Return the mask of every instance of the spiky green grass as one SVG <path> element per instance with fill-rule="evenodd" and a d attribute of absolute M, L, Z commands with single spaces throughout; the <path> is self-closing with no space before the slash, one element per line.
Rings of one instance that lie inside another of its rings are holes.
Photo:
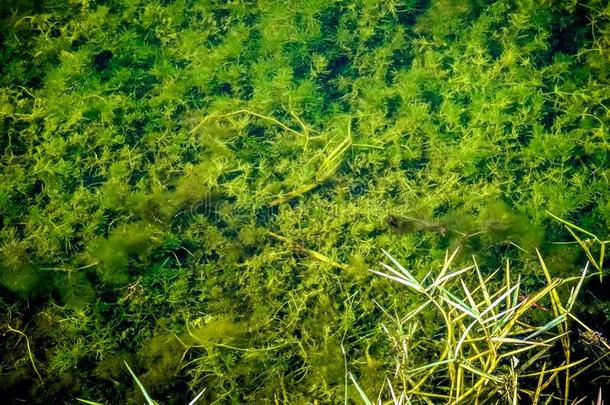
<path fill-rule="evenodd" d="M 584 267 L 580 276 L 563 279 L 553 278 L 540 256 L 540 265 L 546 277 L 546 285 L 537 290 L 524 295 L 521 277 L 513 275 L 508 261 L 503 269 L 484 276 L 477 263 L 457 270 L 452 263 L 457 251 L 447 257 L 439 272 L 431 272 L 419 280 L 387 252 L 391 265 L 383 264 L 385 271 L 372 272 L 407 287 L 405 294 L 416 293 L 421 299 L 421 304 L 411 311 L 404 314 L 388 315 L 393 322 L 389 327 L 383 327 L 394 340 L 396 366 L 395 373 L 380 397 L 388 397 L 395 404 L 418 403 L 503 403 L 518 404 L 526 400 L 534 404 L 554 402 L 571 403 L 570 388 L 573 376 L 594 365 L 602 358 L 573 358 L 571 341 L 576 328 L 583 328 L 586 333 L 594 332 L 574 315 L 573 308 L 584 281 L 594 274 L 587 274 L 588 264 Z M 422 331 L 422 313 L 431 309 L 437 314 L 433 319 L 438 322 L 434 333 L 440 344 L 424 340 L 430 335 Z M 351 373 L 350 377 L 364 403 L 373 404 Z M 605 340 L 599 343 L 606 349 L 603 357 L 610 355 L 610 346 Z M 549 308 L 542 307 L 541 303 L 548 303 Z M 549 313 L 544 317 L 540 316 L 542 311 Z M 546 318 L 547 323 L 539 323 Z"/>

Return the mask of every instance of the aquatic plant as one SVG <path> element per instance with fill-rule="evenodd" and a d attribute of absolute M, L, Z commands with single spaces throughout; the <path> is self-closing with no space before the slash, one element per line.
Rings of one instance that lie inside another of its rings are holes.
<path fill-rule="evenodd" d="M 300 0 L 289 5 L 273 0 L 214 2 L 183 0 L 5 1 L 0 6 L 0 293 L 0 321 L 28 337 L 1 326 L 6 338 L 0 342 L 1 396 L 31 403 L 91 398 L 106 403 L 142 402 L 144 398 L 122 362 L 127 360 L 152 397 L 163 403 L 187 403 L 205 386 L 205 402 L 335 403 L 360 396 L 345 379 L 345 362 L 363 390 L 370 393 L 394 373 L 392 344 L 378 326 L 383 310 L 406 314 L 418 307 L 417 297 L 366 272 L 389 250 L 419 280 L 445 260 L 445 250 L 461 249 L 454 259 L 456 269 L 468 265 L 473 254 L 483 270 L 503 267 L 507 258 L 524 291 L 539 291 L 547 280 L 535 253 L 538 248 L 553 275 L 570 280 L 588 259 L 600 277 L 586 279 L 572 313 L 606 337 L 610 331 L 606 269 L 609 214 L 608 159 L 609 11 L 605 2 L 516 2 L 501 0 L 318 1 Z M 591 396 L 604 379 L 607 357 L 574 378 L 571 398 Z M 571 340 L 574 353 L 603 357 L 602 348 L 584 343 L 578 332 Z M 215 325 L 230 335 L 224 340 L 208 332 Z M 530 310 L 533 325 L 549 313 Z M 421 311 L 424 321 L 436 319 L 435 311 Z"/>
<path fill-rule="evenodd" d="M 422 280 L 416 279 L 413 274 L 386 252 L 393 265 L 382 264 L 386 271 L 372 271 L 377 274 L 406 286 L 421 297 L 423 302 L 408 314 L 394 316 L 385 311 L 392 321 L 391 327 L 381 326 L 394 343 L 396 371 L 393 379 L 397 381 L 394 386 L 387 380 L 390 397 L 394 404 L 405 403 L 415 400 L 455 403 L 503 400 L 507 403 L 520 403 L 525 396 L 534 404 L 555 401 L 570 403 L 570 389 L 572 376 L 583 371 L 610 354 L 610 344 L 602 339 L 599 344 L 605 347 L 606 353 L 596 359 L 581 358 L 575 359 L 572 352 L 571 331 L 574 327 L 584 328 L 585 333 L 596 334 L 574 315 L 573 307 L 585 279 L 589 277 L 587 264 L 579 277 L 564 279 L 553 278 L 540 255 L 540 264 L 545 274 L 547 285 L 524 296 L 519 276 L 515 280 L 508 262 L 500 275 L 497 271 L 485 276 L 476 263 L 464 268 L 452 270 L 456 251 L 446 257 L 443 265 L 437 275 L 429 274 Z M 421 321 L 423 311 L 432 305 L 437 313 L 435 320 L 442 326 L 430 331 L 426 323 Z M 530 314 L 543 311 L 549 313 L 544 324 L 537 325 L 531 321 L 541 317 Z M 365 403 L 373 403 L 359 386 L 354 376 L 349 375 Z M 561 299 L 562 291 L 572 284 L 566 299 Z M 441 336 L 441 343 L 428 339 L 431 334 Z M 423 355 L 431 360 L 419 365 L 416 359 L 421 359 Z M 542 306 L 542 302 L 549 302 L 550 309 Z"/>
<path fill-rule="evenodd" d="M 154 405 L 158 403 L 152 400 L 144 386 L 126 362 L 124 362 L 125 366 L 126 367 L 141 391 L 146 401 L 146 405 Z M 204 389 L 191 401 L 187 405 L 194 405 L 204 393 L 206 389 Z M 88 400 L 77 398 L 77 400 L 83 403 L 91 405 L 102 405 L 100 403 Z"/>

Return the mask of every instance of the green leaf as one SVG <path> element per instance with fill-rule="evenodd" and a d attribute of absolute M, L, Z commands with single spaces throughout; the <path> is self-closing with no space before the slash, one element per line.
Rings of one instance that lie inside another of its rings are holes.
<path fill-rule="evenodd" d="M 124 363 L 130 373 L 136 382 L 144 396 L 146 400 L 148 405 L 156 405 L 156 404 L 151 398 L 144 387 L 135 374 L 129 366 L 125 360 Z"/>

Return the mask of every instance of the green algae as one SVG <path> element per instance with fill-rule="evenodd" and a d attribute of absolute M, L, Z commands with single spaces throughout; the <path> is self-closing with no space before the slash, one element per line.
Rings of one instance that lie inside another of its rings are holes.
<path fill-rule="evenodd" d="M 459 262 L 475 255 L 483 268 L 494 269 L 510 259 L 528 286 L 536 286 L 542 275 L 533 270 L 538 248 L 555 276 L 572 277 L 587 259 L 566 228 L 547 213 L 575 223 L 606 241 L 609 227 L 608 164 L 609 11 L 603 2 L 421 1 L 300 1 L 293 4 L 271 1 L 5 1 L 0 8 L 0 134 L 0 295 L 4 322 L 28 334 L 44 382 L 40 384 L 15 333 L 2 342 L 2 390 L 8 397 L 33 403 L 70 402 L 77 397 L 113 403 L 142 401 L 141 394 L 121 364 L 126 360 L 161 403 L 186 403 L 205 386 L 207 403 L 336 403 L 344 401 L 347 368 L 366 390 L 378 388 L 393 371 L 393 348 L 380 327 L 386 316 L 379 307 L 405 313 L 414 305 L 410 297 L 367 274 L 386 250 L 422 276 L 444 259 L 445 250 L 460 247 Z M 589 282 L 589 295 L 581 309 L 605 335 L 610 334 L 609 311 L 600 282 Z M 421 321 L 430 345 L 437 345 L 434 326 L 425 310 Z M 588 384 L 605 363 L 583 378 L 581 396 L 595 393 Z M 358 398 L 351 385 L 347 395 Z"/>

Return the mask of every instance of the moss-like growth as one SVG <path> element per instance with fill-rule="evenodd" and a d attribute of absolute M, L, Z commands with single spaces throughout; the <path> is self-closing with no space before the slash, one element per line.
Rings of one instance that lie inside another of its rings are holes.
<path fill-rule="evenodd" d="M 9 232 L 4 235 L 6 242 L 0 246 L 0 284 L 5 288 L 11 291 L 22 298 L 32 297 L 49 290 L 46 282 L 50 275 L 46 272 L 40 269 L 40 266 L 32 262 L 31 256 L 27 253 L 27 245 L 24 241 L 20 241 L 15 239 L 9 239 L 15 237 L 14 233 Z"/>
<path fill-rule="evenodd" d="M 145 371 L 140 374 L 139 378 L 153 397 L 161 397 L 166 394 L 169 397 L 187 397 L 186 393 L 175 395 L 177 388 L 180 384 L 176 377 L 180 374 L 180 361 L 186 349 L 175 335 L 171 334 L 159 334 L 148 339 L 142 343 L 142 348 L 140 351 L 140 364 Z M 134 387 L 131 397 L 128 400 L 129 403 L 140 403 L 144 399 L 140 390 Z"/>
<path fill-rule="evenodd" d="M 161 242 L 159 238 L 159 229 L 145 222 L 137 222 L 125 225 L 111 232 L 108 238 L 99 238 L 91 242 L 88 250 L 91 255 L 99 263 L 99 270 L 98 275 L 103 282 L 115 285 L 119 285 L 126 284 L 129 280 L 129 267 L 131 259 L 145 259 L 153 247 L 158 246 Z"/>
<path fill-rule="evenodd" d="M 512 242 L 528 252 L 533 253 L 536 248 L 539 248 L 544 236 L 544 231 L 540 226 L 534 223 L 527 217 L 508 207 L 507 204 L 501 201 L 497 201 L 486 204 L 481 210 L 476 219 L 476 224 L 479 230 L 484 233 L 482 237 L 492 243 L 497 242 Z"/>
<path fill-rule="evenodd" d="M 248 332 L 248 325 L 242 322 L 237 322 L 229 316 L 217 316 L 209 319 L 201 320 L 195 324 L 195 326 L 189 328 L 188 336 L 188 340 L 211 349 L 218 344 L 222 344 L 229 345 L 237 341 L 241 337 Z"/>
<path fill-rule="evenodd" d="M 475 255 L 481 268 L 496 268 L 508 258 L 529 290 L 541 283 L 533 252 L 538 247 L 561 276 L 567 278 L 589 258 L 599 267 L 607 250 L 609 213 L 608 129 L 609 45 L 606 40 L 610 20 L 605 2 L 518 2 L 503 0 L 324 1 L 302 0 L 289 7 L 276 1 L 226 2 L 111 0 L 104 2 L 3 2 L 0 13 L 0 271 L 4 324 L 19 325 L 31 339 L 33 357 L 45 380 L 45 390 L 38 390 L 29 357 L 13 355 L 15 340 L 3 346 L 0 363 L 12 365 L 6 397 L 28 403 L 73 402 L 76 396 L 116 403 L 141 400 L 128 374 L 100 372 L 113 353 L 124 353 L 161 402 L 179 401 L 175 394 L 208 387 L 210 403 L 344 403 L 344 368 L 361 376 L 363 385 L 374 385 L 392 372 L 393 352 L 381 343 L 380 306 L 392 313 L 408 313 L 416 303 L 369 275 L 385 249 L 421 279 L 454 248 L 460 247 L 456 262 Z M 591 257 L 576 252 L 573 237 L 560 219 L 573 223 Z M 433 335 L 436 327 L 430 308 L 421 309 L 422 328 Z M 589 306 L 606 319 L 604 298 L 594 297 L 603 304 Z M 35 321 L 37 314 L 50 314 L 50 324 Z"/>
<path fill-rule="evenodd" d="M 35 296 L 46 290 L 44 283 L 44 279 L 45 279 L 38 268 L 32 264 L 25 264 L 23 265 L 14 267 L 4 266 L 0 266 L 0 278 L 2 286 L 18 295 L 22 298 L 26 298 L 31 296 Z"/>
<path fill-rule="evenodd" d="M 96 291 L 86 272 L 82 271 L 75 271 L 74 273 L 70 273 L 54 278 L 54 289 L 59 292 L 62 302 L 66 307 L 76 311 L 83 311 L 90 305 L 93 303 L 97 295 Z"/>

